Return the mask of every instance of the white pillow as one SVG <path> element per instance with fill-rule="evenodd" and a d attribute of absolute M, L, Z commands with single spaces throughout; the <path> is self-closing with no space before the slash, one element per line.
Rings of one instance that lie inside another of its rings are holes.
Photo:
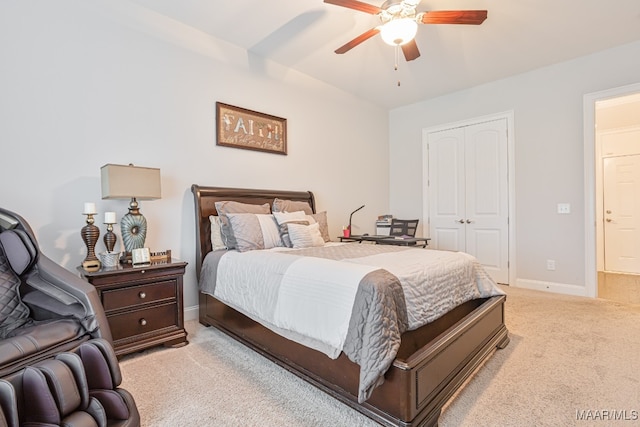
<path fill-rule="evenodd" d="M 228 249 L 224 243 L 222 238 L 221 229 L 222 223 L 219 217 L 214 215 L 210 215 L 209 217 L 211 225 L 211 230 L 210 239 L 211 237 L 212 250 L 217 250 Z"/>
<path fill-rule="evenodd" d="M 305 225 L 293 223 L 289 223 L 288 226 L 289 237 L 292 243 L 293 248 L 299 249 L 300 248 L 306 248 L 310 247 L 323 246 L 325 242 L 319 230 L 319 224 L 315 223 L 310 225 Z"/>
<path fill-rule="evenodd" d="M 289 236 L 288 226 L 293 223 L 307 225 L 311 222 L 304 211 L 298 211 L 294 212 L 290 212 L 286 213 L 282 212 L 273 212 L 273 216 L 274 216 L 278 224 L 281 238 L 284 246 L 291 248 L 293 246 Z"/>

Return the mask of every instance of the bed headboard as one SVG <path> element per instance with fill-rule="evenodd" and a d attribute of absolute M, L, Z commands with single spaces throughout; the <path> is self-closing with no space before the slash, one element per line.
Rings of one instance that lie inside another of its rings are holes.
<path fill-rule="evenodd" d="M 215 202 L 220 201 L 237 201 L 242 203 L 255 204 L 261 204 L 268 203 L 271 207 L 275 198 L 287 200 L 304 201 L 309 203 L 314 213 L 316 212 L 315 202 L 313 193 L 309 191 L 286 191 L 213 187 L 201 186 L 193 183 L 191 189 L 194 196 L 195 208 L 196 244 L 196 271 L 199 278 L 202 262 L 207 253 L 211 251 L 211 245 L 210 234 L 211 230 L 209 216 L 218 214 L 215 207 Z"/>

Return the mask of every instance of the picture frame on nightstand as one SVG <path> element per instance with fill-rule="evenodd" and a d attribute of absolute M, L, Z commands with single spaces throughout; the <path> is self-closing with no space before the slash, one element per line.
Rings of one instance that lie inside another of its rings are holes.
<path fill-rule="evenodd" d="M 146 266 L 150 265 L 151 261 L 151 257 L 149 248 L 139 248 L 132 250 L 132 265 L 135 267 L 139 267 Z"/>

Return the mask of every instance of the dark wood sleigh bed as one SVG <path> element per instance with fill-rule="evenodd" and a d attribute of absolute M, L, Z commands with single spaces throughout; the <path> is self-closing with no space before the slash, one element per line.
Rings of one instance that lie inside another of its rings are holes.
<path fill-rule="evenodd" d="M 342 354 L 335 360 L 320 352 L 286 339 L 212 297 L 201 292 L 199 296 L 199 320 L 203 325 L 216 327 L 271 360 L 381 424 L 389 426 L 436 426 L 443 406 L 480 364 L 498 348 L 504 348 L 509 342 L 508 333 L 504 323 L 504 295 L 471 301 L 461 305 L 435 321 L 420 328 L 403 334 L 399 351 L 381 386 L 377 387 L 366 402 L 359 404 L 357 398 L 359 367 Z M 275 198 L 308 202 L 315 213 L 315 200 L 312 192 L 258 190 L 199 186 L 194 184 L 192 190 L 195 202 L 196 228 L 196 264 L 198 279 L 204 258 L 211 249 L 209 215 L 217 215 L 215 202 L 230 200 L 254 204 L 272 203 Z"/>

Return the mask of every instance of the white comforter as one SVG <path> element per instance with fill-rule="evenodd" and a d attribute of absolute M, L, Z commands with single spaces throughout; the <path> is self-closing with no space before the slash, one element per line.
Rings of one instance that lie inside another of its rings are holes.
<path fill-rule="evenodd" d="M 252 251 L 243 253 L 230 252 L 220 259 L 214 296 L 227 304 L 240 309 L 246 314 L 285 335 L 315 349 L 323 352 L 332 358 L 337 358 L 342 350 L 347 333 L 353 305 L 358 286 L 363 277 L 378 267 L 346 263 L 328 259 L 305 257 L 272 251 Z"/>

